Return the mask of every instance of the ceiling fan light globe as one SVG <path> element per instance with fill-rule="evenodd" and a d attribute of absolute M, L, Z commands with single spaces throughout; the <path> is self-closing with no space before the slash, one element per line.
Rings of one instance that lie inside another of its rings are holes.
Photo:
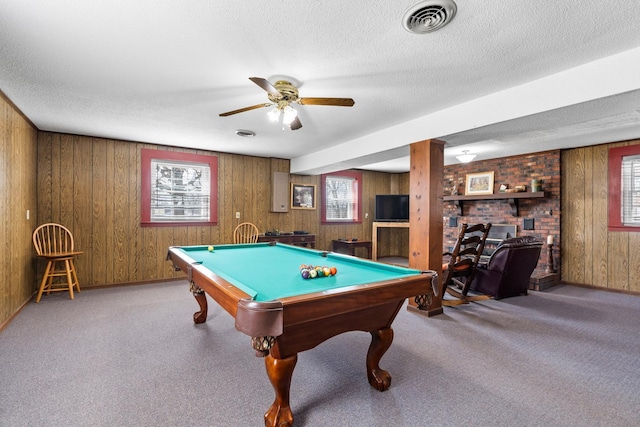
<path fill-rule="evenodd" d="M 268 114 L 269 119 L 273 122 L 277 122 L 279 120 L 280 114 L 280 110 L 276 107 L 274 107 Z"/>
<path fill-rule="evenodd" d="M 284 123 L 288 125 L 292 123 L 293 121 L 297 116 L 297 111 L 290 106 L 288 106 L 284 108 L 283 113 L 283 123 Z"/>

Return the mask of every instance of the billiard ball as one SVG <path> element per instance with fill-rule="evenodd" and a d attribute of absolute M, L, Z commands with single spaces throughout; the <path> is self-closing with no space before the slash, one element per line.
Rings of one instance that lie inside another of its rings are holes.
<path fill-rule="evenodd" d="M 214 247 L 212 246 L 208 246 L 208 250 L 209 252 L 213 252 L 214 251 Z"/>
<path fill-rule="evenodd" d="M 318 274 L 316 270 L 314 269 L 313 269 L 309 271 L 309 277 L 313 279 L 314 278 L 316 278 Z"/>
<path fill-rule="evenodd" d="M 310 273 L 309 275 L 309 270 L 305 269 L 304 268 L 301 272 L 302 278 L 305 279 L 309 279 Z"/>
<path fill-rule="evenodd" d="M 335 267 L 331 267 L 330 270 L 331 275 L 335 275 L 337 272 L 337 268 Z"/>

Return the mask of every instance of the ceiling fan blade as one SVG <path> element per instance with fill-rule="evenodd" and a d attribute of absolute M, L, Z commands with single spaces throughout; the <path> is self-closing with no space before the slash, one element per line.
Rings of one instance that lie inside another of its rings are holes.
<path fill-rule="evenodd" d="M 259 86 L 264 90 L 273 96 L 278 97 L 282 97 L 282 93 L 279 92 L 270 82 L 263 78 L 257 77 L 250 77 L 249 79 Z"/>
<path fill-rule="evenodd" d="M 352 107 L 355 103 L 354 99 L 349 98 L 300 98 L 297 102 L 302 105 L 317 105 L 338 106 Z"/>
<path fill-rule="evenodd" d="M 296 130 L 301 128 L 302 126 L 302 125 L 298 117 L 295 117 L 293 121 L 289 124 L 291 130 Z"/>
<path fill-rule="evenodd" d="M 219 116 L 224 117 L 256 109 L 273 105 L 274 104 L 268 103 L 261 103 L 263 104 L 259 104 L 248 107 L 243 108 L 219 114 Z"/>

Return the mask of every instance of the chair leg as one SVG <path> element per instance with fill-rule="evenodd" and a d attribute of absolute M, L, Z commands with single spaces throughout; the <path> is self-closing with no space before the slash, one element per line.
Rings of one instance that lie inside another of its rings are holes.
<path fill-rule="evenodd" d="M 77 273 L 75 267 L 75 265 L 73 259 L 69 260 L 70 263 L 72 276 L 74 285 L 75 285 L 76 292 L 80 292 L 79 279 L 78 281 Z"/>
<path fill-rule="evenodd" d="M 70 297 L 70 299 L 74 300 L 74 294 L 73 290 L 74 284 L 72 277 L 70 262 L 71 261 L 67 259 L 64 261 L 65 265 L 65 269 L 66 273 L 67 281 Z"/>
<path fill-rule="evenodd" d="M 35 302 L 38 303 L 40 300 L 43 292 L 47 283 L 51 278 L 50 279 L 49 273 L 52 267 L 53 263 L 53 261 L 49 260 L 45 268 L 38 292 Z"/>

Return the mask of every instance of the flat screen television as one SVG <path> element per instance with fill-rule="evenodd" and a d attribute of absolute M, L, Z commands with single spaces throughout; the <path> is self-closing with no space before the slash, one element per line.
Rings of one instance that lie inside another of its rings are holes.
<path fill-rule="evenodd" d="M 405 194 L 389 194 L 385 195 L 375 195 L 375 207 L 374 220 L 380 222 L 404 222 L 409 221 L 409 195 Z"/>

